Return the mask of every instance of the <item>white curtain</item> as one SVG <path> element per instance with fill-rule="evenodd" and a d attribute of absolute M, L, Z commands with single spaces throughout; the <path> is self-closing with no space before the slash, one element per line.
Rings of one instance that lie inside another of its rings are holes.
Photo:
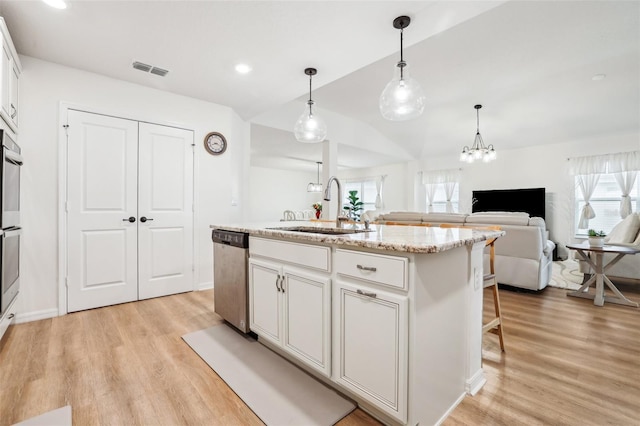
<path fill-rule="evenodd" d="M 446 198 L 446 211 L 447 213 L 451 213 L 455 210 L 453 210 L 453 205 L 451 201 L 457 182 L 453 181 L 455 182 L 445 182 L 444 185 L 445 192 Z"/>
<path fill-rule="evenodd" d="M 376 194 L 375 207 L 379 210 L 384 208 L 384 204 L 382 196 L 383 187 L 384 185 L 384 181 L 386 177 L 386 175 L 381 175 L 376 181 L 376 189 L 377 193 Z"/>
<path fill-rule="evenodd" d="M 585 204 L 582 209 L 578 225 L 578 229 L 588 229 L 589 220 L 595 218 L 596 214 L 589 202 L 597 185 L 600 174 L 590 174 L 588 175 L 582 175 L 578 176 L 578 182 Z"/>
<path fill-rule="evenodd" d="M 637 171 L 628 171 L 626 172 L 614 173 L 614 176 L 622 192 L 620 206 L 620 214 L 621 218 L 625 218 L 632 213 L 632 206 L 630 194 L 634 186 L 637 175 Z"/>
<path fill-rule="evenodd" d="M 427 212 L 432 212 L 433 210 L 433 202 L 437 188 L 437 184 L 425 184 L 425 190 L 427 202 Z"/>
<path fill-rule="evenodd" d="M 453 212 L 453 205 L 451 199 L 454 193 L 456 185 L 457 185 L 460 179 L 460 173 L 461 169 L 447 169 L 443 170 L 439 170 L 422 172 L 422 181 L 425 186 L 427 198 L 428 207 L 431 208 L 433 199 L 434 198 L 437 186 L 441 184 L 443 185 L 446 197 L 446 212 Z"/>

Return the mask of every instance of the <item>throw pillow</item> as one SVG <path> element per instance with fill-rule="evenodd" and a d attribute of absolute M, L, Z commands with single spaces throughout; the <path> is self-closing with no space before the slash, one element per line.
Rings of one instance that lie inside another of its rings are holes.
<path fill-rule="evenodd" d="M 630 214 L 623 220 L 616 225 L 614 227 L 607 237 L 605 237 L 605 242 L 612 244 L 619 243 L 630 243 L 634 241 L 640 229 L 640 219 L 637 214 Z"/>

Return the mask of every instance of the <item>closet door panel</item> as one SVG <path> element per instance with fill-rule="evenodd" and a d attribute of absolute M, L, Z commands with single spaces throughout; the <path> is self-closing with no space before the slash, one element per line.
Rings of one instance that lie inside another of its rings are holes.
<path fill-rule="evenodd" d="M 136 300 L 138 295 L 137 280 L 137 222 L 128 222 L 129 217 L 137 218 L 137 152 L 138 122 L 79 111 L 70 110 L 68 117 L 68 154 L 67 177 L 68 192 L 67 205 L 67 256 L 68 260 L 67 293 L 68 311 L 70 312 Z"/>
<path fill-rule="evenodd" d="M 139 188 L 138 207 L 140 220 L 139 227 L 139 298 L 143 299 L 193 290 L 193 131 L 145 123 L 140 123 L 139 134 Z"/>

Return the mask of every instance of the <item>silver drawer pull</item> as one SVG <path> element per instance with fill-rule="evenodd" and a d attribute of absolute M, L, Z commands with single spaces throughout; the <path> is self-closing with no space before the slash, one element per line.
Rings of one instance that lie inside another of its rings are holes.
<path fill-rule="evenodd" d="M 361 291 L 363 290 L 358 289 L 357 292 L 358 294 L 373 298 L 376 298 L 377 296 L 377 294 L 376 293 L 372 293 Z"/>
<path fill-rule="evenodd" d="M 371 267 L 363 266 L 359 264 L 357 265 L 357 269 L 361 270 L 366 271 L 376 272 L 377 268 L 375 267 Z"/>

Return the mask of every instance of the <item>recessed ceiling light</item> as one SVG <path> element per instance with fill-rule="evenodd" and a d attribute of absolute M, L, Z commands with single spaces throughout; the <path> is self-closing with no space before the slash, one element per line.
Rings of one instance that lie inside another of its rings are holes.
<path fill-rule="evenodd" d="M 252 71 L 252 69 L 249 65 L 241 63 L 235 66 L 235 69 L 238 73 L 243 74 L 247 74 Z"/>
<path fill-rule="evenodd" d="M 67 3 L 63 0 L 42 0 L 43 2 L 52 7 L 58 9 L 65 9 L 68 7 Z"/>
<path fill-rule="evenodd" d="M 595 74 L 592 78 L 593 81 L 598 81 L 602 80 L 606 78 L 606 74 Z"/>

